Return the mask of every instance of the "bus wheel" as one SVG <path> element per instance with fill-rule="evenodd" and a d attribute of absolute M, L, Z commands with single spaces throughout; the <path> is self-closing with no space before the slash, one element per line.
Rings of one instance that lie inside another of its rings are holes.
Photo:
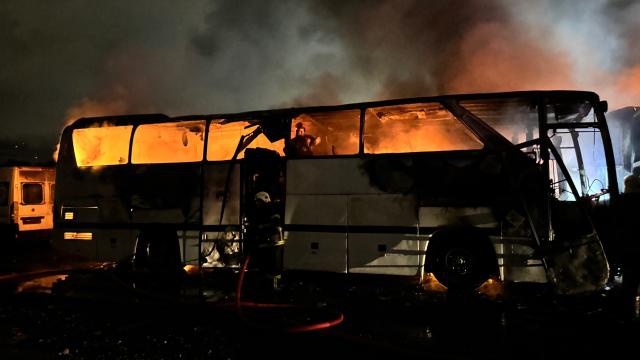
<path fill-rule="evenodd" d="M 495 252 L 489 243 L 480 239 L 462 240 L 458 238 L 451 238 L 447 236 L 446 238 L 436 239 L 435 243 L 430 244 L 427 254 L 427 270 L 433 273 L 437 279 L 451 291 L 466 292 L 472 292 L 493 275 L 497 274 L 497 264 Z"/>
<path fill-rule="evenodd" d="M 143 230 L 138 236 L 135 252 L 134 265 L 138 268 L 145 268 L 153 272 L 177 272 L 181 267 L 180 251 L 178 238 L 175 231 L 167 230 Z"/>

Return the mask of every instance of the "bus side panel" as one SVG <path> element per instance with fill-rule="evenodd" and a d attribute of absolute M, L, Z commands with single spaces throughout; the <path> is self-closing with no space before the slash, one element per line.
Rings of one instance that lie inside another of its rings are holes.
<path fill-rule="evenodd" d="M 294 230 L 287 231 L 285 235 L 286 239 L 284 258 L 284 265 L 285 269 L 326 271 L 347 273 L 347 236 L 346 232 L 347 218 L 347 197 L 343 195 L 289 195 L 286 200 L 285 224 L 292 225 Z"/>
<path fill-rule="evenodd" d="M 421 258 L 418 224 L 417 207 L 415 197 L 398 194 L 370 194 L 366 195 L 354 195 L 349 198 L 349 233 L 348 240 L 349 272 L 358 273 L 371 273 L 391 275 L 416 275 L 420 272 Z"/>
<path fill-rule="evenodd" d="M 52 245 L 58 249 L 90 260 L 105 261 L 119 260 L 131 255 L 131 244 L 135 242 L 134 234 L 127 230 L 131 224 L 130 213 L 130 201 L 129 166 L 124 165 L 78 168 L 72 158 L 60 156 L 57 168 L 54 218 L 55 228 L 52 239 Z"/>
<path fill-rule="evenodd" d="M 405 275 L 410 276 L 419 274 L 423 256 L 420 250 L 422 248 L 420 239 L 417 234 L 403 234 L 367 233 L 363 234 L 355 233 L 349 233 L 349 273 L 364 273 L 394 275 Z"/>
<path fill-rule="evenodd" d="M 131 256 L 134 252 L 136 239 L 135 232 L 129 229 L 101 229 L 93 231 L 93 236 L 95 236 L 96 250 L 96 259 L 99 261 L 117 261 L 125 259 Z"/>
<path fill-rule="evenodd" d="M 284 256 L 284 268 L 288 270 L 307 270 L 343 273 L 347 273 L 347 237 L 346 233 L 321 232 L 311 232 L 297 231 L 288 233 Z"/>
<path fill-rule="evenodd" d="M 284 265 L 285 269 L 326 271 L 343 273 L 347 273 L 347 222 L 348 194 L 367 191 L 369 187 L 362 177 L 355 158 L 340 159 L 300 159 L 287 161 L 287 168 L 285 216 L 286 239 L 284 255 Z"/>
<path fill-rule="evenodd" d="M 132 165 L 130 183 L 132 218 L 133 224 L 175 224 L 200 223 L 200 163 L 190 163 L 188 164 L 166 164 Z"/>
<path fill-rule="evenodd" d="M 366 172 L 360 159 L 356 158 L 333 158 L 331 159 L 300 159 L 287 161 L 287 195 L 294 194 L 314 194 L 318 195 L 337 194 L 347 195 L 358 194 L 379 194 L 384 192 L 372 185 L 369 176 Z"/>

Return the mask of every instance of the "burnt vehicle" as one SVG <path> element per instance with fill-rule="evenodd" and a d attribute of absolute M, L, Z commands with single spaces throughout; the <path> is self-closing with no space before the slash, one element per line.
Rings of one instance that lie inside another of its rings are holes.
<path fill-rule="evenodd" d="M 81 118 L 63 130 L 56 172 L 58 191 L 55 201 L 55 247 L 98 261 L 120 261 L 130 258 L 135 265 L 161 271 L 193 265 L 206 269 L 239 269 L 249 253 L 269 259 L 272 274 L 326 273 L 408 279 L 418 284 L 433 276 L 450 289 L 475 289 L 488 279 L 545 284 L 559 294 L 581 294 L 601 289 L 609 277 L 609 267 L 595 217 L 612 219 L 610 208 L 619 195 L 611 142 L 605 118 L 606 104 L 595 93 L 579 91 L 532 91 L 522 92 L 453 95 L 315 107 L 283 109 L 241 113 L 169 117 L 161 114 Z M 602 235 L 616 236 L 615 226 L 605 226 Z"/>

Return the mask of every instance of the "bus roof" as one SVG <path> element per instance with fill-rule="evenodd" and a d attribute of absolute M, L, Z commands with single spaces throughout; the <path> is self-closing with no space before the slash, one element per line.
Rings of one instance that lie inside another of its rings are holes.
<path fill-rule="evenodd" d="M 246 120 L 247 118 L 267 120 L 271 118 L 280 118 L 302 113 L 333 111 L 406 104 L 426 102 L 435 102 L 454 99 L 460 100 L 509 98 L 514 97 L 522 97 L 537 98 L 544 97 L 589 99 L 595 102 L 599 101 L 599 97 L 595 92 L 589 91 L 567 90 L 533 90 L 529 91 L 520 91 L 485 93 L 451 94 L 429 97 L 404 98 L 333 105 L 283 108 L 232 113 L 223 113 L 175 116 L 171 117 L 161 113 L 149 114 L 127 114 L 108 116 L 80 118 L 67 127 L 73 129 L 90 127 L 110 121 L 117 121 L 118 125 L 130 125 L 194 120 L 225 119 L 230 121 L 237 120 Z"/>

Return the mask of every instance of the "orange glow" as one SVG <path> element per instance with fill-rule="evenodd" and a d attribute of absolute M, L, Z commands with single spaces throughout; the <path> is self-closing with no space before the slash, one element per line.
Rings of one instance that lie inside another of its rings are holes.
<path fill-rule="evenodd" d="M 292 119 L 290 138 L 294 139 L 300 125 L 304 128 L 304 135 L 313 137 L 316 143 L 309 148 L 314 156 L 339 155 L 344 155 L 357 154 L 359 149 L 360 110 L 346 110 L 340 111 L 309 113 L 301 114 Z"/>
<path fill-rule="evenodd" d="M 121 99 L 114 99 L 110 101 L 97 101 L 85 98 L 79 103 L 68 110 L 64 122 L 64 127 L 68 126 L 78 119 L 88 117 L 112 115 L 128 113 L 128 106 L 126 102 Z M 53 159 L 57 162 L 59 148 L 59 144 L 57 144 L 53 154 Z"/>
<path fill-rule="evenodd" d="M 205 120 L 197 121 L 151 124 L 141 125 L 136 129 L 133 142 L 132 157 L 132 163 L 137 164 L 166 163 L 173 163 L 201 161 L 204 153 L 204 136 Z"/>
<path fill-rule="evenodd" d="M 422 281 L 422 287 L 425 291 L 434 292 L 444 292 L 448 291 L 448 288 L 439 282 L 436 278 L 432 273 L 426 273 L 423 278 Z"/>
<path fill-rule="evenodd" d="M 64 281 L 67 277 L 67 275 L 53 275 L 51 276 L 41 277 L 21 283 L 16 290 L 16 293 L 32 292 L 43 293 L 51 293 L 52 286 L 58 281 Z"/>
<path fill-rule="evenodd" d="M 505 294 L 503 283 L 498 279 L 490 278 L 483 283 L 477 290 L 480 294 L 484 295 L 493 300 L 502 298 Z"/>
<path fill-rule="evenodd" d="M 79 167 L 88 166 L 98 166 L 124 164 L 127 162 L 129 150 L 129 142 L 130 136 L 133 126 L 111 126 L 107 123 L 103 123 L 100 127 L 95 127 L 83 129 L 77 129 L 73 131 L 72 136 L 73 143 L 76 161 Z"/>
<path fill-rule="evenodd" d="M 258 127 L 253 127 L 245 128 L 251 124 L 245 121 L 234 122 L 223 124 L 218 121 L 213 121 L 209 128 L 209 138 L 207 150 L 207 160 L 216 161 L 230 160 L 233 156 L 242 135 L 248 135 Z M 282 156 L 284 155 L 284 139 L 273 143 L 268 140 L 264 134 L 260 134 L 247 148 L 264 148 L 276 151 Z M 244 156 L 244 150 L 236 157 L 241 160 Z"/>
<path fill-rule="evenodd" d="M 368 109 L 365 118 L 364 140 L 365 152 L 373 154 L 384 153 L 396 153 L 465 150 L 481 149 L 483 145 L 469 130 L 448 111 L 438 104 L 412 104 Z"/>
<path fill-rule="evenodd" d="M 200 268 L 198 266 L 194 265 L 185 265 L 183 268 L 187 274 L 197 274 L 200 272 Z"/>

